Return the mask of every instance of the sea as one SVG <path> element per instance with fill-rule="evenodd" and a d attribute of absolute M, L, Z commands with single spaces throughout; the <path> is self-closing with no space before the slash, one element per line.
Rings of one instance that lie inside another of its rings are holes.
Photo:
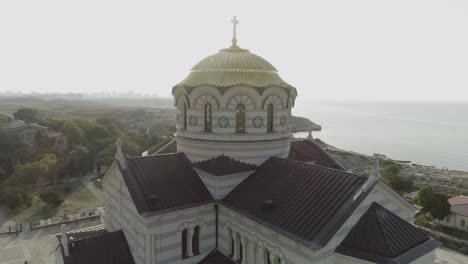
<path fill-rule="evenodd" d="M 305 117 L 322 126 L 322 131 L 313 132 L 313 136 L 320 139 L 333 146 L 344 149 L 370 155 L 374 153 L 384 154 L 391 159 L 409 161 L 420 164 L 455 170 L 468 171 L 468 102 L 318 102 L 303 100 L 297 100 L 292 114 Z"/>

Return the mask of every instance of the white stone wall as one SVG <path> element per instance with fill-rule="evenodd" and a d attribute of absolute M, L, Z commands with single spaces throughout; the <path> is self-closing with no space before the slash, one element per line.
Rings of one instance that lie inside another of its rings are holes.
<path fill-rule="evenodd" d="M 197 263 L 216 247 L 216 221 L 214 205 L 210 204 L 165 214 L 158 216 L 150 217 L 147 219 L 149 233 L 155 234 L 155 263 L 161 264 L 176 263 Z M 200 225 L 200 248 L 201 254 L 197 256 L 191 257 L 186 259 L 182 259 L 182 229 L 193 227 L 196 225 Z"/>
<path fill-rule="evenodd" d="M 152 264 L 156 263 L 160 264 L 179 263 L 197 263 L 205 256 L 215 248 L 216 238 L 215 232 L 216 228 L 215 217 L 215 210 L 213 204 L 209 204 L 154 216 L 144 217 L 138 214 L 118 168 L 115 163 L 110 168 L 103 180 L 103 186 L 106 212 L 104 218 L 105 228 L 110 231 L 122 229 L 125 234 L 132 253 L 137 264 Z M 200 225 L 200 255 L 182 260 L 182 228 L 193 227 L 196 225 Z"/>
<path fill-rule="evenodd" d="M 178 111 L 177 134 L 178 152 L 185 152 L 192 161 L 205 160 L 223 154 L 248 162 L 260 164 L 270 156 L 286 157 L 289 152 L 289 147 L 291 135 L 291 111 L 296 95 L 295 89 L 291 89 L 288 94 L 286 89 L 275 87 L 266 88 L 261 94 L 257 88 L 242 86 L 230 87 L 222 94 L 218 88 L 205 86 L 195 88 L 189 92 L 182 87 L 178 87 L 173 90 L 173 94 Z M 236 134 L 236 106 L 240 103 L 244 104 L 246 109 L 245 116 L 245 133 Z M 212 107 L 212 127 L 211 132 L 205 132 L 205 111 L 204 107 L 206 103 L 210 103 Z M 267 110 L 269 104 L 273 104 L 273 131 L 268 132 Z M 185 103 L 188 107 L 186 116 L 183 111 Z M 186 129 L 183 123 L 187 124 Z"/>
<path fill-rule="evenodd" d="M 222 154 L 241 161 L 253 164 L 260 164 L 272 156 L 276 156 L 286 158 L 289 153 L 291 139 L 290 137 L 272 140 L 256 141 L 253 138 L 251 142 L 246 140 L 251 136 L 247 134 L 243 136 L 246 141 L 225 141 L 205 140 L 201 140 L 183 137 L 178 134 L 177 137 L 177 152 L 184 152 L 187 157 L 193 162 L 205 160 L 218 156 Z"/>
<path fill-rule="evenodd" d="M 106 212 L 103 216 L 106 229 L 110 231 L 123 229 L 136 263 L 154 264 L 187 263 L 197 263 L 216 247 L 216 220 L 215 205 L 211 203 L 187 209 L 151 216 L 142 217 L 138 214 L 118 168 L 114 162 L 103 179 L 103 184 Z M 311 263 L 324 263 L 328 264 L 353 263 L 368 264 L 365 262 L 336 254 L 335 249 L 341 242 L 374 200 L 407 221 L 413 221 L 413 211 L 397 197 L 386 189 L 385 185 L 379 183 L 355 211 L 326 246 L 318 250 L 314 250 L 304 246 L 287 237 L 281 235 L 274 230 L 265 227 L 219 204 L 218 225 L 218 249 L 226 255 L 231 255 L 231 242 L 230 238 L 234 233 L 239 235 L 240 243 L 245 246 L 247 256 L 256 259 L 255 264 L 262 264 L 260 257 L 260 249 L 267 249 L 272 255 L 277 257 L 278 264 Z M 200 226 L 200 255 L 182 259 L 182 229 L 191 227 Z M 412 263 L 431 263 L 435 255 L 431 252 Z"/>
<path fill-rule="evenodd" d="M 113 163 L 103 179 L 103 190 L 106 212 L 104 217 L 104 223 L 106 230 L 113 231 L 121 229 L 124 231 L 126 238 L 136 263 L 145 263 L 145 237 L 146 231 L 143 223 L 143 218 L 138 213 L 120 172 L 115 162 Z"/>
<path fill-rule="evenodd" d="M 314 250 L 306 247 L 263 226 L 249 219 L 220 205 L 219 216 L 219 250 L 227 255 L 231 255 L 231 243 L 229 238 L 233 232 L 246 237 L 255 245 L 254 248 L 258 246 L 270 249 L 278 255 L 282 262 L 277 264 L 292 263 L 329 263 L 340 264 L 348 263 L 365 264 L 372 263 L 334 253 L 336 248 L 346 236 L 351 229 L 368 209 L 372 202 L 377 202 L 403 219 L 410 222 L 414 222 L 414 210 L 405 202 L 399 198 L 382 183 L 378 183 L 372 191 L 343 225 L 325 247 L 318 250 Z M 412 263 L 434 263 L 435 250 Z M 247 247 L 249 246 L 249 242 L 247 242 Z"/>
<path fill-rule="evenodd" d="M 207 133 L 224 134 L 234 134 L 236 127 L 236 115 L 235 110 L 230 110 L 220 111 L 213 109 L 212 112 L 212 132 Z M 251 134 L 262 134 L 267 133 L 267 110 L 246 110 L 246 118 L 245 123 L 246 133 Z M 204 109 L 187 109 L 187 131 L 194 132 L 204 132 Z M 290 128 L 288 121 L 290 121 L 290 116 L 288 109 L 275 109 L 273 117 L 273 132 L 279 132 L 288 131 Z M 181 128 L 180 124 L 182 124 L 182 119 L 179 119 L 179 129 Z M 225 126 L 222 119 L 228 120 Z"/>
<path fill-rule="evenodd" d="M 226 195 L 246 178 L 255 171 L 250 171 L 244 172 L 226 175 L 220 176 L 216 176 L 198 169 L 195 170 L 201 179 L 212 195 L 216 199 L 222 199 Z"/>
<path fill-rule="evenodd" d="M 455 228 L 466 231 L 468 231 L 468 217 L 466 216 L 461 215 L 452 213 L 450 213 L 450 215 L 446 217 L 443 221 L 440 221 L 436 220 L 439 224 Z"/>

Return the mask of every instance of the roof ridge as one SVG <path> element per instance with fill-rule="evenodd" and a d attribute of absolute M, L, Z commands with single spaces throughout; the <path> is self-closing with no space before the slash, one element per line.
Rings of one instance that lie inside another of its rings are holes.
<path fill-rule="evenodd" d="M 324 166 L 316 165 L 318 164 L 313 164 L 305 162 L 295 160 L 291 159 L 287 159 L 275 156 L 272 156 L 268 159 L 276 158 L 274 159 L 284 160 L 288 162 L 293 162 L 305 165 L 305 166 L 316 167 L 320 169 L 323 169 L 331 171 L 339 172 L 345 174 L 351 175 L 357 177 L 362 177 L 367 178 L 367 177 L 351 173 L 347 171 L 343 170 L 336 169 Z"/>
<path fill-rule="evenodd" d="M 202 163 L 216 160 L 221 158 L 225 158 L 236 162 L 245 164 L 248 165 L 255 166 L 259 167 L 257 165 L 243 161 L 233 158 L 227 155 L 222 154 L 217 156 L 216 156 L 209 159 L 198 161 L 194 163 L 195 164 L 193 165 Z"/>
<path fill-rule="evenodd" d="M 181 152 L 177 152 L 175 153 L 166 153 L 155 155 L 139 156 L 130 156 L 126 155 L 126 158 L 129 159 L 137 159 L 150 158 L 154 158 L 162 156 L 177 155 L 184 154 Z"/>
<path fill-rule="evenodd" d="M 381 234 L 385 238 L 383 242 L 384 242 L 386 248 L 388 249 L 392 248 L 391 247 L 388 242 L 389 240 L 388 234 L 387 233 L 383 227 L 383 223 L 382 223 L 377 210 L 381 208 L 378 207 L 382 207 L 376 202 L 373 202 L 370 207 L 370 208 L 373 212 L 375 215 L 377 224 Z M 384 212 L 386 213 L 385 210 Z"/>

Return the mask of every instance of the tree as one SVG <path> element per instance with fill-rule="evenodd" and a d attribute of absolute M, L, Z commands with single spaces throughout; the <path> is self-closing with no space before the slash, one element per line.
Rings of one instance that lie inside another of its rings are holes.
<path fill-rule="evenodd" d="M 21 164 L 17 164 L 15 171 L 15 175 L 14 175 L 7 179 L 8 185 L 27 184 L 36 184 L 40 180 L 46 178 L 50 172 L 54 170 L 57 164 L 57 159 L 55 155 L 51 154 L 46 154 L 41 160 L 33 162 Z"/>
<path fill-rule="evenodd" d="M 423 208 L 423 212 L 429 212 L 435 219 L 443 220 L 446 216 L 450 214 L 450 205 L 447 196 L 443 195 L 444 194 L 435 193 L 430 186 L 425 186 L 420 189 L 418 193 L 417 201 Z"/>
<path fill-rule="evenodd" d="M 39 121 L 40 117 L 39 113 L 36 109 L 28 108 L 21 108 L 16 112 L 12 115 L 17 119 L 22 120 L 29 123 L 36 123 Z"/>
<path fill-rule="evenodd" d="M 57 119 L 48 117 L 42 120 L 41 125 L 46 126 L 55 131 L 59 132 L 67 121 L 61 119 Z"/>
<path fill-rule="evenodd" d="M 420 206 L 422 206 L 424 211 L 429 211 L 431 204 L 433 200 L 434 194 L 432 187 L 428 186 L 424 186 L 418 191 L 417 202 L 418 202 Z"/>
<path fill-rule="evenodd" d="M 393 164 L 383 167 L 382 171 L 382 175 L 385 177 L 391 175 L 395 175 L 399 173 L 401 168 L 401 165 L 396 164 Z"/>
<path fill-rule="evenodd" d="M 430 212 L 433 217 L 439 220 L 442 220 L 451 213 L 450 212 L 451 207 L 448 201 L 448 197 L 442 194 L 437 193 L 434 195 L 434 199 Z"/>
<path fill-rule="evenodd" d="M 36 162 L 21 164 L 17 165 L 15 172 L 15 173 L 16 174 L 9 178 L 13 178 L 13 181 L 8 181 L 11 183 L 16 181 L 16 183 L 23 184 L 34 184 L 38 182 L 38 181 L 46 176 L 49 169 L 47 165 L 38 161 Z"/>
<path fill-rule="evenodd" d="M 46 191 L 39 194 L 39 198 L 45 202 L 47 204 L 53 207 L 56 207 L 60 205 L 63 201 L 63 200 L 57 192 L 51 191 Z"/>
<path fill-rule="evenodd" d="M 89 151 L 86 147 L 85 147 L 81 145 L 75 147 L 73 151 L 71 153 L 73 165 L 73 171 L 81 173 L 86 173 L 93 170 L 94 168 L 94 160 L 95 158 L 93 153 Z"/>
<path fill-rule="evenodd" d="M 22 192 L 16 188 L 3 188 L 2 192 L 0 194 L 0 200 L 4 202 L 10 209 L 15 209 L 23 206 L 25 201 L 24 200 Z"/>
<path fill-rule="evenodd" d="M 390 174 L 385 177 L 385 181 L 388 183 L 391 188 L 398 192 L 408 192 L 412 191 L 413 185 L 413 181 L 408 177 L 403 175 L 395 174 Z"/>
<path fill-rule="evenodd" d="M 53 154 L 45 154 L 40 161 L 41 163 L 45 164 L 48 168 L 48 172 L 49 172 L 54 168 L 56 167 L 58 160 L 57 162 L 57 157 Z"/>
<path fill-rule="evenodd" d="M 67 122 L 63 125 L 62 129 L 62 133 L 66 135 L 68 138 L 69 143 L 72 145 L 77 145 L 85 143 L 85 134 L 83 130 L 74 123 L 72 122 Z"/>

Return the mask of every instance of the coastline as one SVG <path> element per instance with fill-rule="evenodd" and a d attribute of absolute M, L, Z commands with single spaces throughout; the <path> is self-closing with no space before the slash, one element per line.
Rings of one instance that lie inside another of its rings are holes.
<path fill-rule="evenodd" d="M 384 154 L 379 155 L 383 155 L 384 159 L 400 164 L 402 167 L 400 173 L 411 178 L 416 186 L 429 185 L 438 190 L 447 193 L 447 195 L 457 195 L 461 194 L 468 195 L 468 172 L 459 170 L 450 170 L 446 168 L 440 168 L 430 165 L 425 165 L 413 163 L 409 161 L 394 160 Z M 373 157 L 368 155 L 335 147 L 319 139 L 313 139 L 317 143 L 339 163 L 347 170 L 355 174 L 368 176 L 375 173 L 374 162 Z"/>

